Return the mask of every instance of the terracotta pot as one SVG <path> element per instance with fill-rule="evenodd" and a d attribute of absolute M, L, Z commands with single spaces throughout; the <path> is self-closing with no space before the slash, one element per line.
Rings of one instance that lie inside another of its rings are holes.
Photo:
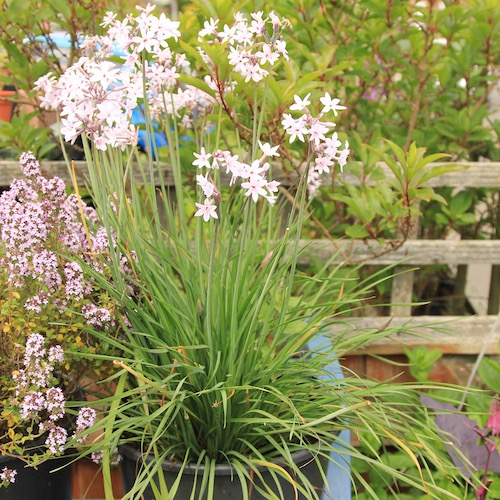
<path fill-rule="evenodd" d="M 103 499 L 105 496 L 104 482 L 102 473 L 100 467 L 87 458 L 83 458 L 78 460 L 71 465 L 72 475 L 72 488 L 73 500 L 88 499 Z M 116 500 L 123 497 L 123 491 L 121 471 L 118 467 L 111 470 L 111 476 L 114 496 Z"/>
<path fill-rule="evenodd" d="M 13 96 L 17 93 L 12 90 L 0 90 L 0 121 L 5 121 L 9 122 L 11 121 L 14 105 L 15 104 L 7 99 Z"/>

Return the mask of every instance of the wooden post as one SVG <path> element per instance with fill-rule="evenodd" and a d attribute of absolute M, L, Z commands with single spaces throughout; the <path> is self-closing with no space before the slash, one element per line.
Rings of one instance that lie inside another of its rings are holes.
<path fill-rule="evenodd" d="M 492 265 L 490 286 L 489 295 L 488 308 L 487 313 L 490 315 L 495 315 L 499 313 L 500 305 L 500 265 Z"/>
<path fill-rule="evenodd" d="M 390 315 L 398 317 L 407 316 L 411 316 L 412 314 L 413 291 L 414 273 L 411 267 L 402 265 L 396 267 L 396 273 L 399 273 L 392 279 L 391 300 L 391 304 Z M 418 237 L 419 225 L 419 220 L 417 219 L 411 228 L 408 235 L 408 239 L 415 239 Z"/>

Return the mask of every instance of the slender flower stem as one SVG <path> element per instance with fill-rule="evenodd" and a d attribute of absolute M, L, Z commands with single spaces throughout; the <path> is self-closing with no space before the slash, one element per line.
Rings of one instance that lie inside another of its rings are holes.
<path fill-rule="evenodd" d="M 212 241 L 210 249 L 210 257 L 207 281 L 206 314 L 206 321 L 207 345 L 213 345 L 213 330 L 214 326 L 212 323 L 212 309 L 209 304 L 217 303 L 212 300 L 212 290 L 214 275 L 215 259 L 219 249 L 218 237 L 219 225 L 219 220 L 215 220 L 215 226 L 212 237 Z M 211 350 L 211 354 L 215 354 Z"/>
<path fill-rule="evenodd" d="M 78 205 L 82 223 L 84 227 L 87 240 L 89 247 L 92 252 L 92 242 L 86 219 L 84 215 L 83 208 L 82 200 L 79 191 L 78 185 L 76 177 L 75 165 L 74 161 L 71 161 L 71 176 L 74 190 L 77 195 Z"/>

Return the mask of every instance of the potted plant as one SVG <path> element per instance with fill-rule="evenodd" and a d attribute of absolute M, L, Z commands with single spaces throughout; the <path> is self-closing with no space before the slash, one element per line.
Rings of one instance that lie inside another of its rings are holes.
<path fill-rule="evenodd" d="M 86 40 L 87 55 L 59 77 L 48 75 L 37 82 L 44 105 L 61 113 L 61 133 L 68 142 L 83 136 L 91 191 L 99 217 L 115 243 L 106 250 L 112 263 L 110 280 L 86 266 L 96 285 L 122 306 L 124 336 L 109 340 L 107 334 L 88 325 L 85 330 L 98 341 L 108 341 L 121 355 L 105 356 L 89 353 L 87 359 L 114 361 L 114 394 L 100 399 L 78 440 L 92 432 L 80 454 L 101 453 L 107 500 L 114 497 L 108 475 L 112 449 L 120 448 L 134 474 L 124 498 L 318 498 L 335 490 L 336 484 L 324 484 L 328 461 L 347 470 L 350 457 L 358 457 L 437 498 L 448 495 L 443 487 L 433 483 L 428 470 L 438 466 L 452 479 L 461 476 L 447 456 L 432 419 L 417 397 L 422 385 L 380 383 L 349 374 L 342 378 L 331 374 L 332 363 L 373 339 L 398 331 L 390 327 L 357 331 L 349 327 L 347 315 L 367 298 L 373 281 L 386 279 L 382 270 L 368 281 L 355 282 L 352 269 L 333 257 L 313 272 L 301 266 L 303 223 L 308 216 L 309 200 L 320 182 L 322 172 L 342 168 L 347 162 L 350 145 L 335 132 L 333 119 L 344 109 L 339 100 L 322 91 L 312 74 L 302 80 L 300 97 L 290 87 L 286 74 L 294 71 L 283 36 L 290 23 L 270 13 L 237 14 L 231 24 L 206 21 L 194 46 L 181 39 L 180 24 L 152 13 L 152 5 L 120 21 L 110 13 L 104 20 L 107 36 Z M 417 466 L 417 477 L 401 473 L 380 458 L 373 460 L 338 436 L 346 429 L 403 450 Z M 151 138 L 145 155 L 135 149 L 137 132 L 132 122 L 132 110 L 142 107 L 145 131 Z M 290 191 L 281 188 L 272 171 L 276 158 L 295 168 L 289 175 L 298 182 Z M 153 138 L 159 127 L 165 134 L 168 150 L 157 149 Z M 353 484 L 374 494 L 362 475 L 353 469 Z M 293 162 L 304 147 L 308 152 L 307 164 L 297 167 Z M 166 171 L 159 159 L 167 157 L 172 169 Z M 125 260 L 132 273 L 125 274 L 119 265 Z M 113 54 L 118 48 L 124 52 L 120 61 Z M 323 337 L 333 329 L 337 335 Z"/>
<path fill-rule="evenodd" d="M 109 367 L 105 361 L 95 361 L 89 369 L 84 357 L 85 353 L 107 354 L 112 350 L 106 341 L 99 342 L 84 331 L 85 324 L 92 324 L 111 338 L 118 333 L 117 305 L 105 291 L 96 289 L 85 276 L 80 261 L 86 261 L 97 273 L 108 274 L 108 263 L 96 250 L 108 244 L 106 232 L 99 224 L 95 210 L 87 206 L 77 194 L 67 194 L 65 183 L 60 179 L 43 177 L 39 163 L 31 153 L 24 153 L 20 159 L 21 174 L 0 197 L 0 291 L 0 399 L 3 405 L 0 420 L 0 484 L 8 488 L 0 488 L 0 498 L 63 499 L 71 496 L 69 469 L 48 474 L 70 460 L 58 457 L 64 455 L 66 442 L 74 429 L 76 412 L 68 406 L 77 393 L 80 401 L 82 392 L 93 377 L 104 377 Z M 36 474 L 35 479 L 28 479 L 31 473 Z"/>

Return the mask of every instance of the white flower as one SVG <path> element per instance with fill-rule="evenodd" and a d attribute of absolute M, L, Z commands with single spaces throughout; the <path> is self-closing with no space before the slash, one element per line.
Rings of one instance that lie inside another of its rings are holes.
<path fill-rule="evenodd" d="M 205 199 L 203 204 L 201 204 L 196 202 L 195 204 L 198 210 L 194 215 L 198 217 L 202 216 L 204 221 L 207 222 L 211 218 L 219 219 L 216 211 L 217 207 L 214 203 L 214 199 Z"/>
<path fill-rule="evenodd" d="M 199 35 L 200 37 L 204 37 L 212 34 L 216 34 L 219 21 L 212 18 L 210 18 L 210 20 L 204 22 L 204 26 L 203 29 L 199 31 Z"/>
<path fill-rule="evenodd" d="M 277 152 L 279 145 L 274 147 L 271 147 L 269 143 L 264 143 L 263 145 L 259 139 L 258 143 L 259 147 L 261 150 L 264 156 L 268 157 L 281 156 Z"/>
<path fill-rule="evenodd" d="M 284 115 L 285 119 L 281 122 L 285 126 L 286 133 L 290 135 L 290 140 L 289 138 L 290 144 L 294 142 L 297 137 L 301 142 L 305 142 L 304 135 L 308 134 L 308 130 L 307 125 L 303 116 L 296 120 L 290 120 Z"/>
<path fill-rule="evenodd" d="M 448 42 L 446 38 L 442 37 L 438 37 L 438 38 L 433 39 L 432 43 L 436 45 L 439 45 L 446 46 Z"/>
<path fill-rule="evenodd" d="M 330 111 L 333 111 L 336 117 L 338 114 L 338 110 L 342 110 L 347 108 L 344 106 L 339 105 L 340 99 L 336 98 L 332 99 L 329 93 L 325 93 L 324 97 L 320 98 L 320 102 L 322 103 L 324 107 L 323 108 L 322 113 L 326 113 Z"/>
<path fill-rule="evenodd" d="M 295 95 L 294 96 L 294 104 L 290 106 L 290 110 L 295 110 L 300 111 L 307 107 L 310 103 L 310 102 L 309 98 L 311 94 L 309 92 L 303 100 L 299 96 Z"/>
<path fill-rule="evenodd" d="M 200 151 L 200 154 L 194 153 L 193 153 L 196 158 L 192 163 L 193 166 L 197 166 L 200 168 L 211 168 L 211 163 L 210 165 L 209 159 L 213 156 L 209 153 L 207 154 L 204 147 L 202 147 Z"/>
<path fill-rule="evenodd" d="M 267 181 L 260 175 L 251 175 L 248 181 L 241 184 L 242 188 L 246 189 L 245 196 L 252 196 L 253 201 L 257 203 L 259 196 L 268 196 L 267 192 L 264 188 L 268 185 Z"/>

